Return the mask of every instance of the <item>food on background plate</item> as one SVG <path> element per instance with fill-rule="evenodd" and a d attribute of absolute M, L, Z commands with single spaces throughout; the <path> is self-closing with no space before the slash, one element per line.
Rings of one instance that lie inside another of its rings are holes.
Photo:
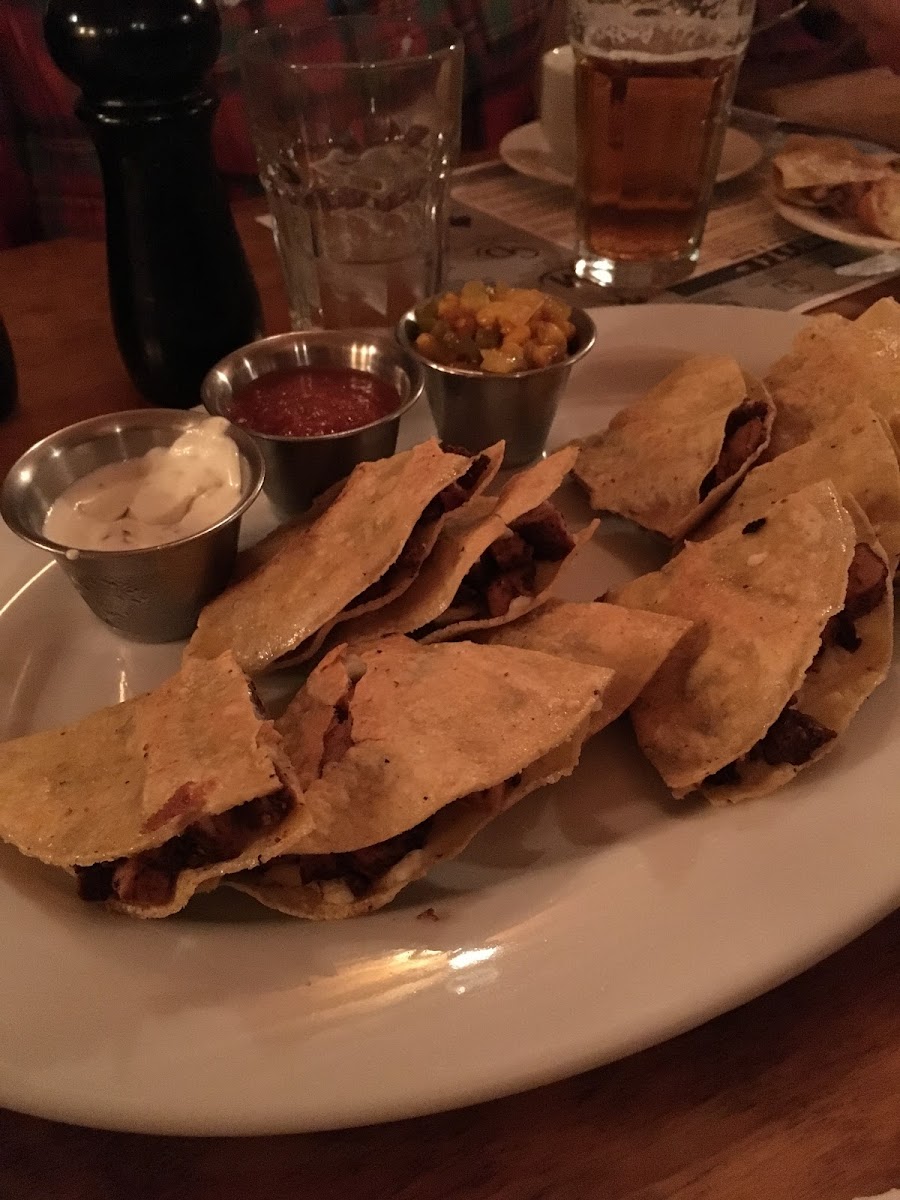
<path fill-rule="evenodd" d="M 252 432 L 279 437 L 314 437 L 359 429 L 389 416 L 397 410 L 401 402 L 400 394 L 385 380 L 370 372 L 343 367 L 299 366 L 293 369 L 282 369 L 263 374 L 237 391 L 228 406 L 228 419 Z"/>
<path fill-rule="evenodd" d="M 639 744 L 677 798 L 698 790 L 712 803 L 726 803 L 771 793 L 828 750 L 864 701 L 886 676 L 892 654 L 893 608 L 887 561 L 860 509 L 850 500 L 842 503 L 831 482 L 820 482 L 775 503 L 762 518 L 728 527 L 707 541 L 689 544 L 661 570 L 644 576 L 610 594 L 614 604 L 689 618 L 694 624 L 630 709 Z"/>
<path fill-rule="evenodd" d="M 318 919 L 349 917 L 379 909 L 436 860 L 459 852 L 485 823 L 530 791 L 573 771 L 613 674 L 609 670 L 533 651 L 463 642 L 424 646 L 399 635 L 360 648 L 339 646 L 321 661 L 277 724 L 302 786 L 313 825 L 276 860 L 227 881 L 286 914 Z"/>
<path fill-rule="evenodd" d="M 867 403 L 887 421 L 895 443 L 900 435 L 900 304 L 890 298 L 878 301 L 853 322 L 834 313 L 812 318 L 795 338 L 791 351 L 772 366 L 765 380 L 777 407 L 770 444 L 763 457 L 768 460 L 811 438 L 826 433 L 830 424 L 855 402 Z"/>
<path fill-rule="evenodd" d="M 896 173 L 873 183 L 864 194 L 857 205 L 856 215 L 863 229 L 876 235 L 900 242 L 900 175 Z"/>
<path fill-rule="evenodd" d="M 182 539 L 211 528 L 231 512 L 241 500 L 241 460 L 237 445 L 228 435 L 228 420 L 212 416 L 183 431 L 169 447 L 155 446 L 143 455 L 99 467 L 73 482 L 51 505 L 44 520 L 43 533 L 49 540 L 73 549 L 121 551 L 148 548 Z"/>
<path fill-rule="evenodd" d="M 605 431 L 584 440 L 573 474 L 587 492 L 594 510 L 613 512 L 675 540 L 684 537 L 730 494 L 765 450 L 776 411 L 765 386 L 742 370 L 734 359 L 724 356 L 697 356 L 686 361 L 645 395 L 616 414 Z"/>
<path fill-rule="evenodd" d="M 410 586 L 388 605 L 340 626 L 334 635 L 350 641 L 396 633 L 410 633 L 425 640 L 444 640 L 493 623 L 508 621 L 542 602 L 566 561 L 593 531 L 593 525 L 573 537 L 558 511 L 548 501 L 571 469 L 577 452 L 568 447 L 512 477 L 497 497 L 480 496 L 448 517 L 427 560 Z"/>
<path fill-rule="evenodd" d="M 836 213 L 841 216 L 857 216 L 858 206 L 870 189 L 884 179 L 897 178 L 894 169 L 899 157 L 891 153 L 864 153 L 847 139 L 792 134 L 772 159 L 773 182 L 776 196 L 787 203 Z"/>
<path fill-rule="evenodd" d="M 691 621 L 686 618 L 628 608 L 603 602 L 579 603 L 552 599 L 514 622 L 472 635 L 477 642 L 534 650 L 614 670 L 613 677 L 604 693 L 602 708 L 594 719 L 592 732 L 596 732 L 628 709 L 691 626 Z"/>
<path fill-rule="evenodd" d="M 856 401 L 835 417 L 824 433 L 785 452 L 769 462 L 754 466 L 733 495 L 713 516 L 691 534 L 692 540 L 703 540 L 719 532 L 729 524 L 746 523 L 765 514 L 772 503 L 820 480 L 833 479 L 841 495 L 851 495 L 864 511 L 887 555 L 893 572 L 900 557 L 900 467 L 895 444 L 881 417 L 865 404 Z"/>
<path fill-rule="evenodd" d="M 415 308 L 415 319 L 420 332 L 413 343 L 422 356 L 437 364 L 497 374 L 503 374 L 545 367 L 564 360 L 577 330 L 571 322 L 571 307 L 560 300 L 534 289 L 513 288 L 503 283 L 487 284 L 479 280 L 465 283 L 459 293 L 447 292 Z"/>
<path fill-rule="evenodd" d="M 304 660 L 317 652 L 333 626 L 340 620 L 383 606 L 409 586 L 431 549 L 446 515 L 485 488 L 502 461 L 502 444 L 474 458 L 446 451 L 433 439 L 393 457 L 357 465 L 332 502 L 311 525 L 301 522 L 289 532 L 275 531 L 272 557 L 257 548 L 258 567 L 231 585 L 203 611 L 185 654 L 209 658 L 231 649 L 243 669 L 252 674 Z"/>
<path fill-rule="evenodd" d="M 188 660 L 177 674 L 152 692 L 99 711 L 74 724 L 0 744 L 0 838 L 45 863 L 74 869 L 82 897 L 140 917 L 162 917 L 180 910 L 200 886 L 207 886 L 227 871 L 249 866 L 276 852 L 286 828 L 297 834 L 310 824 L 292 769 L 273 724 L 260 715 L 253 690 L 230 654 L 211 660 Z"/>

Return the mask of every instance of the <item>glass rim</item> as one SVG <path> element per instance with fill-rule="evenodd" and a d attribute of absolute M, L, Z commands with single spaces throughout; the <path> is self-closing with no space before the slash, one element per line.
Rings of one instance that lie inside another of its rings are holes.
<path fill-rule="evenodd" d="M 376 14 L 357 14 L 359 15 L 326 17 L 309 24 L 300 19 L 275 22 L 244 31 L 239 38 L 236 48 L 238 60 L 244 63 L 274 52 L 272 44 L 279 34 L 303 34 L 312 37 L 318 31 L 333 29 L 413 28 L 440 33 L 445 43 L 430 50 L 400 58 L 386 56 L 359 61 L 350 60 L 293 62 L 285 65 L 296 71 L 327 70 L 368 70 L 387 67 L 412 66 L 437 61 L 463 50 L 463 39 L 458 29 L 448 22 L 429 20 L 421 21 L 413 17 L 383 16 Z"/>

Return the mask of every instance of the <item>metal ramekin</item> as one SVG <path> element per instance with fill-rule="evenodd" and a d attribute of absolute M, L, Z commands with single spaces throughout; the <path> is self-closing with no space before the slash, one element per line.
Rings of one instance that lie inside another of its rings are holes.
<path fill-rule="evenodd" d="M 420 354 L 413 344 L 419 331 L 414 310 L 407 311 L 398 324 L 397 337 L 401 346 L 420 366 L 424 373 L 426 394 L 440 439 L 451 445 L 476 453 L 502 439 L 507 443 L 503 467 L 517 467 L 529 464 L 542 453 L 563 392 L 574 364 L 590 350 L 596 340 L 594 323 L 584 310 L 573 307 L 570 319 L 576 330 L 573 349 L 561 363 L 502 375 L 438 364 Z"/>
<path fill-rule="evenodd" d="M 306 437 L 282 437 L 247 430 L 261 450 L 266 464 L 265 494 L 282 514 L 294 514 L 308 508 L 313 499 L 332 484 L 348 475 L 358 463 L 388 457 L 395 452 L 400 418 L 418 400 L 423 388 L 422 370 L 402 353 L 391 334 L 364 330 L 337 330 L 333 331 L 300 331 L 270 336 L 238 349 L 220 361 L 207 375 L 201 387 L 201 398 L 209 412 L 227 417 L 232 397 L 254 379 L 276 370 L 304 367 L 344 367 L 368 372 L 386 381 L 398 392 L 399 402 L 395 411 L 366 426 L 344 432 Z"/>
<path fill-rule="evenodd" d="M 184 430 L 207 418 L 199 413 L 150 408 L 98 416 L 64 428 L 32 446 L 11 469 L 0 491 L 0 514 L 13 532 L 31 544 L 53 555 L 88 605 L 104 621 L 133 640 L 155 643 L 174 641 L 191 635 L 201 608 L 226 585 L 233 569 L 241 517 L 261 490 L 265 465 L 253 439 L 235 425 L 228 429 L 241 454 L 242 489 L 239 504 L 213 526 L 194 535 L 154 547 L 126 550 L 75 550 L 53 542 L 43 534 L 43 524 L 50 506 L 68 486 L 100 466 L 141 456 L 153 447 L 170 445 Z"/>

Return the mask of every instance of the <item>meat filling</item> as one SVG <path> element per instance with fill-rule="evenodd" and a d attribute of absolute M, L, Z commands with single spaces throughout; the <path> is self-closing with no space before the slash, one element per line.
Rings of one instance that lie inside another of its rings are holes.
<path fill-rule="evenodd" d="M 574 541 L 569 533 L 559 512 L 548 502 L 543 502 L 534 509 L 513 521 L 510 526 L 510 532 L 495 540 L 467 573 L 451 607 L 464 607 L 474 610 L 474 616 L 504 617 L 516 596 L 532 596 L 536 588 L 536 563 L 563 560 L 574 547 Z"/>
<path fill-rule="evenodd" d="M 810 206 L 831 211 L 840 216 L 851 217 L 856 215 L 857 207 L 869 184 L 851 183 L 832 185 L 817 185 L 796 189 L 796 198 Z M 793 195 L 789 195 L 787 199 L 794 199 Z"/>
<path fill-rule="evenodd" d="M 349 708 L 349 698 L 335 706 L 334 713 L 332 720 L 325 733 L 323 741 L 323 751 L 320 763 L 320 775 L 322 770 L 329 763 L 341 760 L 352 745 L 352 715 Z"/>
<path fill-rule="evenodd" d="M 849 569 L 844 608 L 827 622 L 822 637 L 822 648 L 836 644 L 851 653 L 861 645 L 854 622 L 874 611 L 885 597 L 888 584 L 888 568 L 882 559 L 865 543 L 857 543 Z M 796 766 L 805 765 L 821 747 L 836 737 L 836 732 L 796 708 L 795 696 L 762 738 L 748 753 L 746 758 L 764 760 L 768 765 L 775 766 L 786 763 Z M 740 783 L 739 765 L 742 759 L 725 766 L 705 779 L 704 786 L 726 786 Z"/>
<path fill-rule="evenodd" d="M 835 731 L 788 704 L 760 741 L 750 750 L 750 756 L 762 758 L 770 767 L 785 764 L 800 766 L 809 762 L 815 752 L 836 736 Z"/>
<path fill-rule="evenodd" d="M 887 588 L 888 569 L 886 564 L 866 543 L 858 543 L 848 571 L 848 584 L 844 611 L 851 620 L 856 620 L 874 611 L 885 597 Z"/>
<path fill-rule="evenodd" d="M 852 653 L 860 647 L 861 641 L 856 631 L 855 622 L 875 610 L 885 597 L 887 592 L 888 570 L 886 563 L 865 543 L 857 543 L 848 572 L 847 591 L 843 610 L 828 621 L 823 632 L 822 646 L 836 645 Z"/>
<path fill-rule="evenodd" d="M 699 492 L 700 500 L 705 499 L 714 488 L 732 477 L 765 442 L 768 409 L 762 401 L 745 400 L 729 414 L 726 422 L 723 444 L 716 464 L 703 480 Z"/>
<path fill-rule="evenodd" d="M 227 812 L 206 817 L 188 826 L 183 832 L 157 848 L 126 858 L 75 868 L 81 899 L 100 902 L 115 898 L 126 904 L 144 907 L 158 907 L 167 903 L 173 896 L 178 875 L 185 869 L 204 867 L 239 857 L 258 835 L 276 828 L 285 820 L 294 804 L 285 790 L 238 805 Z"/>
<path fill-rule="evenodd" d="M 821 747 L 836 737 L 836 732 L 795 707 L 796 701 L 794 697 L 761 739 L 750 750 L 744 758 L 728 764 L 703 780 L 703 787 L 736 786 L 741 782 L 740 767 L 743 761 L 761 759 L 771 766 L 786 764 L 797 766 L 805 765 Z"/>
<path fill-rule="evenodd" d="M 490 459 L 482 455 L 475 459 L 460 478 L 444 487 L 428 504 L 418 519 L 397 559 L 386 571 L 353 601 L 353 609 L 384 596 L 395 586 L 399 577 L 410 572 L 416 573 L 431 549 L 434 523 L 445 514 L 461 506 L 471 498 L 490 466 Z"/>
<path fill-rule="evenodd" d="M 377 844 L 350 852 L 286 856 L 278 861 L 296 868 L 303 885 L 340 879 L 345 882 L 355 897 L 363 896 L 378 878 L 384 875 L 406 856 L 424 845 L 434 819 L 428 818 L 409 830 Z"/>

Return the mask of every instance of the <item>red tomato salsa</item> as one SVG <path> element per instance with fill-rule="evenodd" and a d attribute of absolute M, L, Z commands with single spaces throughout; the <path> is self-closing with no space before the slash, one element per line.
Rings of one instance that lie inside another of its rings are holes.
<path fill-rule="evenodd" d="M 232 399 L 227 415 L 232 422 L 259 433 L 280 436 L 304 437 L 344 432 L 362 427 L 391 414 L 399 408 L 400 398 L 396 390 L 383 379 L 361 370 L 338 367 L 299 367 L 274 371 L 259 377 L 238 391 Z"/>

